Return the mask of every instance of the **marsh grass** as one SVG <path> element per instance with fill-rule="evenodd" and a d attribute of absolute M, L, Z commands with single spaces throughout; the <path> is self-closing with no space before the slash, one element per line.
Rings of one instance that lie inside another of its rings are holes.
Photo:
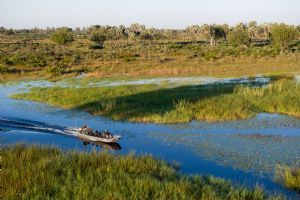
<path fill-rule="evenodd" d="M 298 167 L 291 167 L 284 165 L 277 165 L 276 167 L 275 180 L 283 185 L 288 188 L 294 189 L 300 192 L 300 168 Z"/>
<path fill-rule="evenodd" d="M 63 152 L 56 148 L 21 145 L 16 145 L 3 148 L 2 153 L 2 176 L 3 186 L 1 196 L 4 199 L 115 199 L 219 199 L 237 199 L 241 200 L 246 199 L 258 200 L 263 199 L 283 199 L 279 196 L 267 197 L 261 188 L 256 187 L 252 190 L 241 187 L 233 187 L 229 182 L 211 177 L 203 177 L 199 176 L 187 177 L 181 175 L 163 161 L 155 159 L 151 156 L 146 155 L 142 156 L 136 156 L 133 154 L 117 156 L 103 152 L 79 153 L 81 152 Z"/>
<path fill-rule="evenodd" d="M 221 84 L 215 84 L 192 86 L 182 86 L 173 88 L 155 85 L 147 85 L 87 88 L 63 88 L 59 87 L 49 88 L 33 88 L 29 93 L 17 94 L 13 95 L 12 98 L 44 102 L 52 105 L 70 109 L 76 109 L 83 110 L 96 115 L 104 115 L 116 120 L 126 120 L 138 122 L 170 123 L 187 122 L 193 120 L 216 121 L 243 119 L 249 118 L 260 112 L 279 113 L 300 117 L 300 88 L 295 81 L 288 78 L 279 78 L 267 86 L 261 87 L 261 85 L 243 85 L 239 83 Z"/>

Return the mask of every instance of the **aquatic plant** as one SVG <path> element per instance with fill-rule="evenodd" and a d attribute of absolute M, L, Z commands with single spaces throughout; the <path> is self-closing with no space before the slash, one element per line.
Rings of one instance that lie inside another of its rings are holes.
<path fill-rule="evenodd" d="M 300 88 L 295 81 L 288 78 L 279 78 L 279 80 L 275 80 L 268 85 L 258 84 L 229 83 L 172 87 L 155 85 L 145 85 L 108 87 L 76 88 L 71 87 L 67 88 L 63 87 L 45 88 L 34 88 L 27 93 L 16 94 L 11 97 L 15 98 L 43 102 L 56 106 L 66 108 L 83 110 L 95 114 L 104 115 L 116 120 L 126 120 L 138 122 L 172 123 L 185 122 L 193 120 L 216 121 L 243 119 L 252 117 L 256 114 L 261 112 L 280 113 L 300 117 Z"/>
<path fill-rule="evenodd" d="M 204 159 L 212 161 L 225 166 L 229 166 L 233 168 L 252 173 L 258 176 L 263 176 L 268 178 L 272 178 L 276 170 L 275 168 L 278 163 L 282 163 L 288 165 L 299 162 L 297 159 L 298 153 L 300 149 L 297 145 L 300 141 L 300 137 L 293 137 L 278 135 L 268 135 L 255 133 L 251 134 L 232 134 L 220 133 L 216 134 L 202 133 L 178 133 L 158 132 L 148 133 L 153 138 L 159 141 L 163 141 L 170 146 L 179 146 Z M 255 124 L 251 127 L 255 132 Z M 263 121 L 258 125 L 260 126 L 264 123 Z"/>
<path fill-rule="evenodd" d="M 4 147 L 2 153 L 2 175 L 1 180 L 3 186 L 1 196 L 4 199 L 115 199 L 213 199 L 211 200 L 238 199 L 242 200 L 251 199 L 255 200 L 268 199 L 281 199 L 284 197 L 278 196 L 273 196 L 267 197 L 261 188 L 257 187 L 251 190 L 241 187 L 233 187 L 229 182 L 211 177 L 204 177 L 198 176 L 188 177 L 181 175 L 163 161 L 155 159 L 150 155 L 136 156 L 133 154 L 116 156 L 108 153 L 102 152 L 81 153 L 79 152 L 63 152 L 56 148 L 48 148 L 35 146 L 19 145 Z"/>
<path fill-rule="evenodd" d="M 294 189 L 300 191 L 300 167 L 292 167 L 285 165 L 277 165 L 276 169 L 275 178 L 276 181 L 282 184 L 286 187 Z"/>

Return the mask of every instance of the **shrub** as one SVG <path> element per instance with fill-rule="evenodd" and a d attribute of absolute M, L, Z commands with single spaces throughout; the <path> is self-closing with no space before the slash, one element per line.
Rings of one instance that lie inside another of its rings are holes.
<path fill-rule="evenodd" d="M 10 72 L 10 68 L 9 67 L 4 65 L 0 65 L 0 73 L 9 72 Z"/>
<path fill-rule="evenodd" d="M 90 47 L 92 48 L 95 49 L 102 49 L 104 47 L 104 43 L 106 39 L 107 39 L 105 35 L 100 32 L 96 31 L 94 31 L 91 35 L 90 40 L 94 42 L 96 43 Z"/>
<path fill-rule="evenodd" d="M 51 35 L 51 40 L 56 43 L 63 45 L 64 45 L 73 41 L 74 41 L 72 30 L 68 28 L 60 28 Z"/>
<path fill-rule="evenodd" d="M 234 30 L 230 32 L 229 32 L 227 36 L 227 39 L 230 44 L 234 46 L 239 46 L 244 45 L 248 46 L 250 43 L 250 38 L 245 30 Z"/>
<path fill-rule="evenodd" d="M 271 32 L 271 42 L 275 45 L 280 47 L 281 49 L 281 53 L 282 53 L 287 50 L 288 50 L 289 46 L 296 40 L 299 33 L 295 27 L 284 24 L 277 24 L 271 27 L 271 29 L 270 34 Z"/>
<path fill-rule="evenodd" d="M 63 69 L 60 67 L 48 67 L 47 72 L 47 73 L 51 75 L 51 76 L 60 75 L 63 73 Z"/>
<path fill-rule="evenodd" d="M 27 64 L 28 65 L 35 67 L 43 67 L 47 65 L 47 63 L 43 56 L 39 55 L 31 55 L 28 57 Z"/>

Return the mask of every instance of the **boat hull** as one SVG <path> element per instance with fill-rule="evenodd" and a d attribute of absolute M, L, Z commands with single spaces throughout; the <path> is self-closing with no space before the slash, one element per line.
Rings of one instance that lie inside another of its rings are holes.
<path fill-rule="evenodd" d="M 106 138 L 96 137 L 88 135 L 82 134 L 79 133 L 78 136 L 79 138 L 87 140 L 96 142 L 109 143 L 115 143 L 122 137 L 120 136 L 114 136 L 111 138 Z"/>

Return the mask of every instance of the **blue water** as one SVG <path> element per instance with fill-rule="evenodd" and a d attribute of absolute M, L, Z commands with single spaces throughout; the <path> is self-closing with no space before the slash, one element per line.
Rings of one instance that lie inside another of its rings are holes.
<path fill-rule="evenodd" d="M 18 120 L 30 120 L 34 122 L 43 122 L 64 127 L 78 127 L 84 124 L 88 124 L 92 128 L 100 130 L 109 129 L 112 133 L 123 136 L 119 143 L 121 149 L 116 151 L 111 150 L 110 146 L 96 145 L 84 145 L 82 141 L 76 138 L 55 133 L 32 130 L 15 129 L 3 126 L 0 124 L 0 128 L 10 130 L 5 132 L 0 132 L 1 136 L 1 141 L 4 145 L 22 142 L 33 144 L 52 145 L 68 150 L 91 151 L 104 149 L 116 154 L 124 154 L 134 151 L 137 155 L 146 154 L 151 154 L 158 158 L 163 159 L 170 163 L 175 162 L 180 164 L 180 172 L 186 174 L 191 174 L 212 175 L 218 177 L 227 179 L 237 184 L 243 184 L 249 187 L 253 187 L 258 184 L 265 188 L 268 192 L 272 193 L 276 192 L 285 194 L 291 199 L 296 199 L 300 197 L 296 192 L 286 189 L 272 180 L 271 172 L 255 167 L 250 170 L 235 164 L 238 162 L 248 164 L 245 155 L 252 152 L 253 145 L 258 141 L 266 141 L 269 146 L 276 146 L 280 143 L 283 147 L 289 146 L 288 151 L 283 152 L 289 159 L 281 159 L 281 155 L 272 155 L 271 160 L 276 159 L 288 164 L 293 163 L 299 163 L 300 145 L 296 145 L 300 137 L 300 119 L 277 114 L 270 114 L 262 113 L 251 119 L 231 122 L 224 122 L 212 123 L 195 121 L 188 123 L 173 125 L 160 125 L 149 123 L 134 123 L 122 121 L 113 121 L 107 118 L 99 116 L 94 116 L 84 112 L 61 109 L 39 103 L 10 99 L 9 96 L 14 93 L 25 91 L 28 89 L 28 85 L 32 86 L 41 85 L 47 86 L 50 83 L 44 82 L 25 83 L 6 85 L 0 85 L 0 118 L 18 118 Z M 246 138 L 240 136 L 250 135 L 254 134 L 260 136 L 269 136 L 274 139 L 274 145 L 272 145 L 272 139 L 264 138 L 255 140 Z M 206 152 L 198 146 L 204 144 L 217 146 L 221 145 L 219 149 L 215 148 L 211 148 L 211 152 Z M 245 146 L 251 147 L 247 151 L 236 145 L 241 140 Z M 241 159 L 237 161 L 235 157 L 229 157 L 239 152 L 245 152 L 240 154 Z M 267 157 L 267 151 L 260 151 L 258 156 Z M 221 148 L 225 150 L 221 154 L 221 158 L 219 156 Z M 223 161 L 223 153 L 228 157 Z M 265 144 L 258 146 L 263 149 Z M 263 162 L 269 162 L 268 158 Z"/>

